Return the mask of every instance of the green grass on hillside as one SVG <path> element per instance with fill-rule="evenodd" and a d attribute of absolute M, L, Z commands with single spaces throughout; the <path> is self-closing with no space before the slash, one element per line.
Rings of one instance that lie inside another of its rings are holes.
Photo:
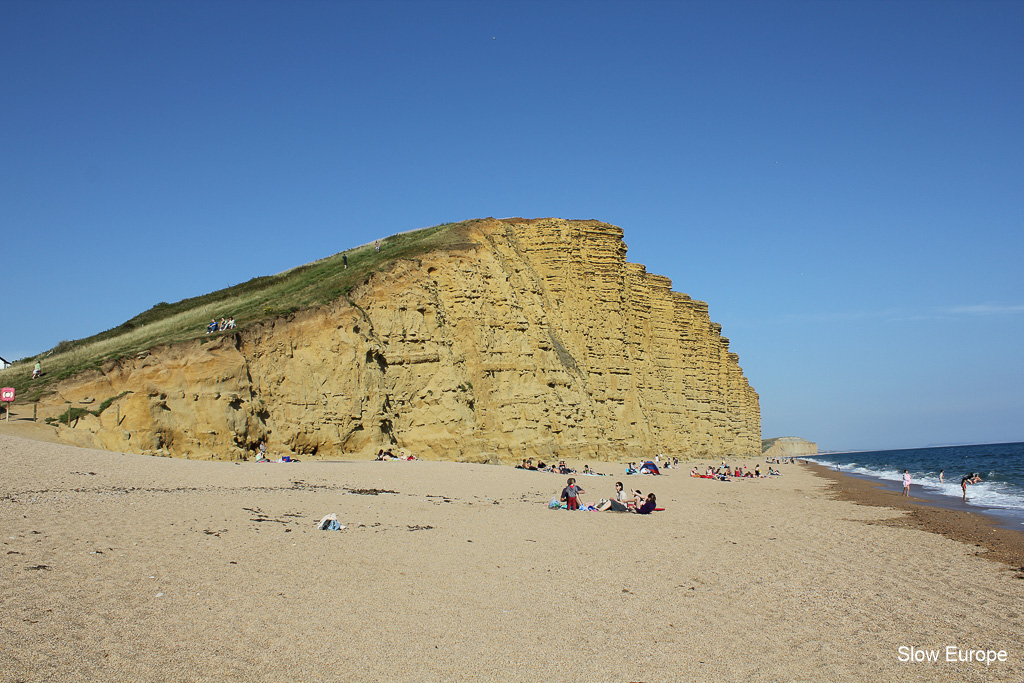
<path fill-rule="evenodd" d="M 259 322 L 328 303 L 348 295 L 354 286 L 365 281 L 371 273 L 385 269 L 397 260 L 408 259 L 432 250 L 457 248 L 462 245 L 457 228 L 474 222 L 449 223 L 396 235 L 382 240 L 380 253 L 370 243 L 275 275 L 259 277 L 225 289 L 173 303 L 162 302 L 116 327 L 84 339 L 62 342 L 49 351 L 18 361 L 8 369 L 0 370 L 0 385 L 15 387 L 18 402 L 37 400 L 50 391 L 56 382 L 91 369 L 98 369 L 103 362 L 131 356 L 155 346 L 207 337 L 205 326 L 214 318 L 234 316 L 239 330 Z M 33 364 L 41 361 L 44 376 L 31 380 Z M 348 256 L 348 270 L 343 267 L 343 254 Z M 236 331 L 214 333 L 231 335 Z"/>

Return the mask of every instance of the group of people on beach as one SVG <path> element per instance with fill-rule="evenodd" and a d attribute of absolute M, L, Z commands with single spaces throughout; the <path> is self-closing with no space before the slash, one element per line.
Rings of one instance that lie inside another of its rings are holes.
<path fill-rule="evenodd" d="M 730 481 L 734 478 L 766 478 L 770 476 L 782 476 L 780 472 L 769 465 L 767 474 L 762 474 L 759 463 L 755 465 L 752 471 L 748 466 L 737 465 L 735 468 L 724 462 L 718 468 L 712 468 L 709 464 L 702 475 L 695 466 L 691 469 L 690 476 L 696 478 L 713 479 L 723 481 Z"/>
<path fill-rule="evenodd" d="M 542 461 L 538 461 L 535 465 L 533 458 L 528 458 L 523 460 L 521 464 L 515 466 L 516 469 L 522 469 L 526 470 L 561 474 L 565 475 L 578 473 L 575 469 L 569 467 L 564 460 L 560 460 L 557 464 L 547 464 Z M 598 475 L 598 473 L 585 466 L 582 474 L 593 475 Z"/>
<path fill-rule="evenodd" d="M 395 454 L 390 447 L 387 449 L 380 449 L 374 459 L 376 461 L 390 461 L 395 460 L 408 461 L 412 461 L 417 459 L 412 453 L 403 453 Z"/>
<path fill-rule="evenodd" d="M 210 323 L 206 326 L 207 330 L 207 334 L 236 328 L 236 324 L 233 316 L 226 318 L 222 317 L 219 323 L 217 322 L 216 318 L 212 318 Z"/>
<path fill-rule="evenodd" d="M 614 486 L 615 490 L 612 499 L 602 499 L 597 505 L 587 508 L 596 511 L 629 512 L 640 514 L 649 514 L 657 509 L 656 494 L 648 493 L 645 499 L 641 491 L 635 490 L 630 494 L 625 494 L 623 482 L 616 482 Z M 583 509 L 580 502 L 580 495 L 586 491 L 577 485 L 575 478 L 570 477 L 567 481 L 567 486 L 562 490 L 560 502 L 565 504 L 565 509 L 570 511 Z"/>
<path fill-rule="evenodd" d="M 273 462 L 278 463 L 282 463 L 299 462 L 299 460 L 290 456 L 282 456 L 281 458 L 274 460 L 267 457 L 267 449 L 266 440 L 260 442 L 256 448 L 256 457 L 255 462 L 260 463 L 269 463 Z"/>
<path fill-rule="evenodd" d="M 963 495 L 963 502 L 966 502 L 967 490 L 968 485 L 978 484 L 983 480 L 978 473 L 968 473 L 963 476 L 960 483 Z M 912 476 L 906 468 L 902 476 L 903 488 L 900 497 L 904 496 L 909 497 L 910 493 L 910 486 L 912 482 Z M 944 470 L 940 470 L 939 475 L 939 482 L 944 484 Z"/>

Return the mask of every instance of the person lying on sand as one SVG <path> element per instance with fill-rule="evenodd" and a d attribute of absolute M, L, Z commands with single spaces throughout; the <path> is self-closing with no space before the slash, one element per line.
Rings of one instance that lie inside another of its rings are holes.
<path fill-rule="evenodd" d="M 649 493 L 645 501 L 640 505 L 634 507 L 632 511 L 638 514 L 649 514 L 654 511 L 657 505 L 656 502 L 656 497 L 654 493 Z"/>

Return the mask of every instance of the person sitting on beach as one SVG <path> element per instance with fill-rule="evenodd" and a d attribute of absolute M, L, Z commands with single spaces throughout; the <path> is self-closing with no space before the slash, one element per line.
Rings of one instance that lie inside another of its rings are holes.
<path fill-rule="evenodd" d="M 628 497 L 624 491 L 622 482 L 615 482 L 615 492 L 613 498 L 598 505 L 597 510 L 603 511 L 628 512 Z"/>
<path fill-rule="evenodd" d="M 695 465 L 691 470 L 690 473 L 690 477 L 699 477 L 698 469 Z"/>
<path fill-rule="evenodd" d="M 210 323 L 207 326 L 207 334 L 218 331 L 218 326 L 215 318 L 212 318 Z"/>
<path fill-rule="evenodd" d="M 236 324 L 234 319 L 233 316 L 229 316 L 227 320 L 226 327 L 226 329 L 234 329 L 236 328 Z"/>
<path fill-rule="evenodd" d="M 625 472 L 626 475 L 630 475 L 638 473 L 637 472 L 634 463 L 630 462 L 627 466 Z"/>
<path fill-rule="evenodd" d="M 964 476 L 961 481 L 961 485 L 963 492 L 963 501 L 966 502 L 966 493 L 968 484 L 975 484 L 983 481 L 977 473 L 971 473 Z"/>
<path fill-rule="evenodd" d="M 643 474 L 660 475 L 660 471 L 657 465 L 652 461 L 647 461 L 639 468 L 639 474 Z"/>
<path fill-rule="evenodd" d="M 649 493 L 645 501 L 641 504 L 633 508 L 633 512 L 640 514 L 649 514 L 655 510 L 656 506 L 656 497 L 654 493 Z"/>
<path fill-rule="evenodd" d="M 771 476 L 781 476 L 781 473 L 777 470 L 771 467 L 769 467 L 769 472 L 767 473 Z"/>
<path fill-rule="evenodd" d="M 761 476 L 761 472 L 760 469 L 759 464 L 755 464 L 754 472 L 754 476 L 758 478 L 762 477 Z"/>
<path fill-rule="evenodd" d="M 567 485 L 563 490 L 561 496 L 561 501 L 566 503 L 567 510 L 577 510 L 580 508 L 579 499 L 579 494 L 586 493 L 583 489 L 575 484 L 575 479 L 570 477 L 567 481 Z"/>

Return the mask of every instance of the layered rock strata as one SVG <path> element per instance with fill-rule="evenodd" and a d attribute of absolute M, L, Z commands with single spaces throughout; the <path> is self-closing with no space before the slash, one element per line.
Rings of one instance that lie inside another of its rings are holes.
<path fill-rule="evenodd" d="M 430 459 L 506 462 L 532 456 L 541 458 L 638 459 L 658 452 L 683 457 L 761 453 L 759 403 L 718 325 L 709 321 L 707 304 L 671 289 L 671 281 L 626 260 L 621 228 L 595 221 L 488 219 L 462 224 L 457 247 L 402 261 L 372 276 L 344 300 L 216 338 L 154 349 L 142 357 L 107 363 L 100 371 L 62 384 L 53 409 L 88 398 L 121 397 L 98 417 L 88 415 L 60 433 L 67 441 L 114 450 L 197 458 L 242 459 L 264 438 L 271 454 L 326 458 L 365 457 L 383 447 L 396 446 Z"/>
<path fill-rule="evenodd" d="M 817 444 L 799 437 L 777 437 L 762 441 L 762 454 L 766 457 L 771 457 L 778 458 L 804 456 L 816 455 L 818 452 Z"/>

